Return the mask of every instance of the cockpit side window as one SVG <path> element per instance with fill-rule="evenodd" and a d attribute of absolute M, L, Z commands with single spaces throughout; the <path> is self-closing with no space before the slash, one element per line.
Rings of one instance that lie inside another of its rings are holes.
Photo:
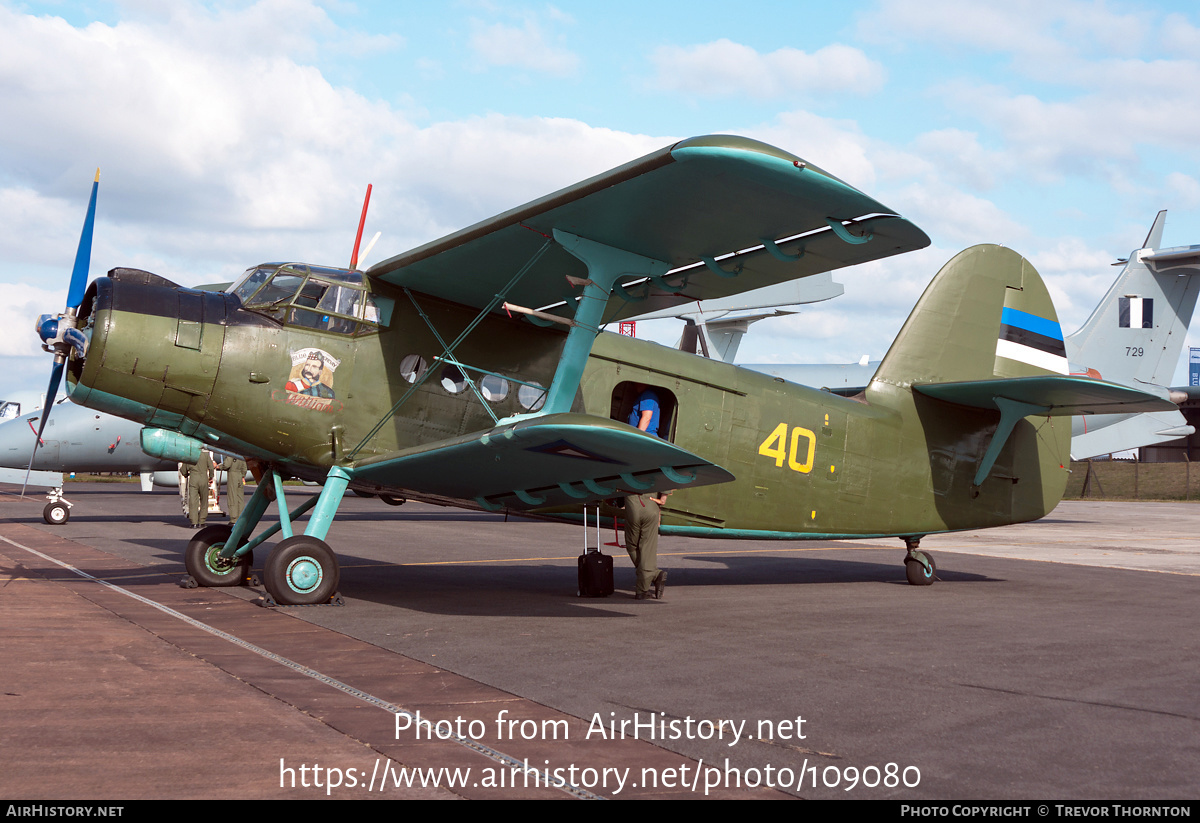
<path fill-rule="evenodd" d="M 286 325 L 296 325 L 337 334 L 358 335 L 375 333 L 390 320 L 391 300 L 370 293 L 361 272 L 296 264 L 267 264 L 248 271 L 240 282 L 230 290 L 239 296 L 244 308 L 269 316 Z"/>
<path fill-rule="evenodd" d="M 243 277 L 230 291 L 238 296 L 244 306 L 279 267 L 267 265 L 247 270 Z"/>

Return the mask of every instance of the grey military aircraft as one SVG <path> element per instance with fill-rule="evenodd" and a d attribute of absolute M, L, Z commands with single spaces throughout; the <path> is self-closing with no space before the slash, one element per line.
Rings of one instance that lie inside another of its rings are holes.
<path fill-rule="evenodd" d="M 827 272 L 726 297 L 696 302 L 640 315 L 632 319 L 636 322 L 670 318 L 680 319 L 686 324 L 677 349 L 730 363 L 734 362 L 742 339 L 752 323 L 768 318 L 795 314 L 789 307 L 829 300 L 844 294 L 844 285 L 833 281 L 831 273 Z"/>
<path fill-rule="evenodd" d="M 129 472 L 146 473 L 177 469 L 176 463 L 153 457 L 142 451 L 140 444 L 141 425 L 128 420 L 73 404 L 66 398 L 53 406 L 43 431 L 41 443 L 34 456 L 33 446 L 43 410 L 31 412 L 0 424 L 0 466 L 17 469 L 29 468 L 31 456 L 33 470 L 59 472 L 65 471 L 88 472 Z"/>

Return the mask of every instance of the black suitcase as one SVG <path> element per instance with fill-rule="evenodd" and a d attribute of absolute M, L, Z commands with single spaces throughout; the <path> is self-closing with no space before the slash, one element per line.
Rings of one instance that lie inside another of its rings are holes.
<path fill-rule="evenodd" d="M 596 511 L 597 533 L 597 546 L 595 550 L 589 550 L 587 542 L 587 514 L 585 506 L 584 513 L 584 552 L 578 559 L 578 591 L 580 597 L 607 597 L 614 593 L 613 568 L 613 558 L 600 550 L 600 523 L 599 506 Z"/>

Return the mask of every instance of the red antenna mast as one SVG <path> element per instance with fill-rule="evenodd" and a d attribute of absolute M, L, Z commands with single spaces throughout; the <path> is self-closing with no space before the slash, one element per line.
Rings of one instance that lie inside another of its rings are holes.
<path fill-rule="evenodd" d="M 372 189 L 372 185 L 368 184 L 357 232 L 349 268 L 353 270 L 357 268 L 359 250 Z"/>

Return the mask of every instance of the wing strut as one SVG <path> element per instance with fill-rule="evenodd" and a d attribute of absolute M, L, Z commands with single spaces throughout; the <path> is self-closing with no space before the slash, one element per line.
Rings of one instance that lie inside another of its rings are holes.
<path fill-rule="evenodd" d="M 444 350 L 442 358 L 458 366 L 462 374 L 475 390 L 474 384 L 453 355 L 454 350 L 494 308 L 504 302 L 508 293 L 532 268 L 550 246 L 552 241 L 547 239 L 501 291 L 496 294 L 483 308 L 476 317 L 455 339 L 448 347 L 443 344 Z M 435 370 L 428 368 L 415 380 L 397 402 L 346 456 L 347 461 L 352 461 L 365 446 L 423 384 L 425 380 Z M 442 339 L 433 328 L 415 300 L 412 301 L 415 306 L 440 343 Z M 412 294 L 405 288 L 411 300 Z M 485 410 L 490 407 L 484 401 Z"/>
<path fill-rule="evenodd" d="M 1005 397 L 997 396 L 992 400 L 1001 413 L 1001 417 L 988 448 L 973 480 L 973 485 L 979 487 L 988 476 L 995 462 L 1017 423 L 1025 417 L 1036 414 L 1045 414 L 1051 411 L 1052 407 L 1013 400 Z"/>
<path fill-rule="evenodd" d="M 553 233 L 555 240 L 587 266 L 589 276 L 575 312 L 574 323 L 570 331 L 545 404 L 538 414 L 566 413 L 570 411 L 594 341 L 599 331 L 605 308 L 618 279 L 629 276 L 659 279 L 672 268 L 668 263 L 598 243 L 554 228 Z"/>

